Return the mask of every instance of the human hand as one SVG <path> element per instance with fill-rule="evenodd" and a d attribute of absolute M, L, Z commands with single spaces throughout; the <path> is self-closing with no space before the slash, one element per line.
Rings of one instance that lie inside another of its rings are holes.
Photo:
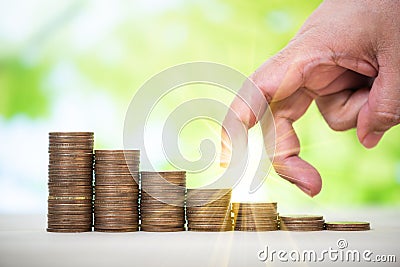
<path fill-rule="evenodd" d="M 280 176 L 295 184 L 310 196 L 320 193 L 322 183 L 320 175 L 314 167 L 299 157 L 300 145 L 292 124 L 304 114 L 314 99 L 327 124 L 334 130 L 343 131 L 356 127 L 359 140 L 365 147 L 372 148 L 377 144 L 387 130 L 400 123 L 400 1 L 350 0 L 351 1 L 327 0 L 320 5 L 308 19 L 298 33 L 284 49 L 268 60 L 249 77 L 259 89 L 244 86 L 238 93 L 251 100 L 249 104 L 237 96 L 232 103 L 223 125 L 221 166 L 225 164 L 230 152 L 230 141 L 228 135 L 234 135 L 235 133 L 225 131 L 227 125 L 240 122 L 246 130 L 254 126 L 260 117 L 252 111 L 264 110 L 268 102 L 275 120 L 277 141 L 273 166 Z M 251 97 L 261 94 L 253 90 L 260 90 L 265 99 Z"/>

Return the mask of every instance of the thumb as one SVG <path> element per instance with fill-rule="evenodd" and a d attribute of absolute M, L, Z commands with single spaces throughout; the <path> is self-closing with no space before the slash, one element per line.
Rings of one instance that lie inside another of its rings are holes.
<path fill-rule="evenodd" d="M 360 141 L 366 148 L 371 148 L 377 145 L 385 132 L 392 127 L 400 123 L 400 76 L 395 70 L 395 68 L 388 69 L 384 67 L 380 67 L 378 75 L 374 82 L 367 101 L 361 109 L 358 116 L 357 127 L 357 134 Z"/>

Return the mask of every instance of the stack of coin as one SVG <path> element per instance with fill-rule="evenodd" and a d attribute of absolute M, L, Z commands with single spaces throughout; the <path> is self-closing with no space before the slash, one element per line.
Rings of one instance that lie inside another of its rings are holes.
<path fill-rule="evenodd" d="M 187 189 L 187 206 L 186 211 L 188 223 L 188 231 L 232 231 L 232 220 L 230 206 L 231 195 L 232 189 Z"/>
<path fill-rule="evenodd" d="M 160 232 L 185 231 L 185 217 L 184 208 L 186 192 L 186 171 L 144 172 L 141 172 L 141 192 L 140 207 L 141 231 Z"/>
<path fill-rule="evenodd" d="M 317 231 L 324 230 L 324 221 L 323 216 L 317 215 L 287 215 L 283 216 L 280 216 L 280 230 L 295 231 Z"/>
<path fill-rule="evenodd" d="M 278 220 L 277 205 L 276 201 L 271 203 L 232 203 L 232 209 L 234 220 L 234 231 L 271 231 L 278 230 Z"/>
<path fill-rule="evenodd" d="M 96 231 L 113 232 L 122 232 L 137 231 L 139 226 L 139 211 L 138 207 L 139 189 L 139 171 L 140 151 L 136 150 L 95 150 L 95 172 L 94 229 Z"/>
<path fill-rule="evenodd" d="M 94 134 L 91 132 L 51 132 L 49 135 L 49 149 L 48 184 L 49 193 L 48 202 L 48 226 L 47 231 L 52 232 L 78 232 L 91 231 L 92 225 L 92 186 L 93 164 L 93 150 Z"/>
<path fill-rule="evenodd" d="M 329 222 L 325 223 L 326 230 L 337 231 L 363 231 L 370 230 L 370 225 L 368 222 L 350 221 L 339 221 L 335 222 Z"/>

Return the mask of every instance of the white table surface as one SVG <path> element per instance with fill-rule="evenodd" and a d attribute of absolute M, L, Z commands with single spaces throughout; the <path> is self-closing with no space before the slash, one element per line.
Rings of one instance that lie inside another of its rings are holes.
<path fill-rule="evenodd" d="M 374 255 L 394 255 L 397 262 L 381 264 L 383 266 L 400 266 L 400 208 L 366 208 L 353 210 L 338 210 L 335 218 L 342 219 L 361 219 L 370 221 L 373 230 L 363 232 L 335 232 L 331 231 L 311 232 L 289 232 L 285 231 L 265 232 L 231 232 L 215 233 L 193 232 L 163 233 L 136 232 L 130 233 L 105 233 L 93 232 L 72 234 L 46 233 L 46 215 L 0 215 L 0 266 L 121 266 L 234 266 L 323 266 L 327 265 L 332 266 L 354 265 L 361 266 L 376 266 L 376 263 L 368 262 L 351 263 L 338 261 L 334 262 L 326 258 L 324 262 L 309 262 L 293 263 L 293 261 L 283 262 L 276 258 L 271 262 L 270 258 L 264 262 L 258 260 L 258 253 L 267 246 L 269 250 L 284 250 L 288 252 L 295 250 L 301 253 L 305 250 L 315 250 L 318 255 L 324 250 L 334 249 L 339 251 L 337 241 L 344 238 L 349 246 L 343 250 L 357 250 L 361 253 L 365 250 L 371 250 Z M 327 219 L 333 216 L 324 214 Z"/>

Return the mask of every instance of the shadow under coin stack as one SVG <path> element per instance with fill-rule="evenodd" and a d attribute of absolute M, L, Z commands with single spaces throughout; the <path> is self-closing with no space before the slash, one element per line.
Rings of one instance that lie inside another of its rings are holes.
<path fill-rule="evenodd" d="M 187 206 L 186 211 L 188 223 L 188 231 L 232 231 L 232 220 L 230 207 L 231 195 L 232 189 L 187 189 Z"/>
<path fill-rule="evenodd" d="M 94 231 L 113 232 L 125 232 L 138 231 L 139 221 L 138 201 L 139 193 L 139 188 L 138 184 L 139 178 L 139 168 L 140 154 L 139 150 L 95 150 L 95 174 L 94 227 Z"/>
<path fill-rule="evenodd" d="M 287 215 L 283 216 L 280 216 L 280 230 L 295 231 L 319 231 L 324 230 L 324 221 L 323 216 L 317 215 Z"/>
<path fill-rule="evenodd" d="M 93 167 L 93 150 L 94 134 L 91 132 L 51 132 L 49 135 L 49 158 L 48 181 L 49 196 L 48 199 L 48 226 L 47 231 L 52 232 L 80 232 L 91 231 L 92 227 L 92 189 Z"/>
<path fill-rule="evenodd" d="M 278 230 L 278 223 L 277 202 L 272 202 L 270 203 L 232 203 L 232 209 L 234 221 L 234 231 L 273 231 Z"/>
<path fill-rule="evenodd" d="M 142 231 L 161 232 L 184 231 L 185 219 L 184 207 L 186 192 L 186 171 L 147 172 L 141 172 L 141 192 L 140 207 L 141 229 Z"/>

